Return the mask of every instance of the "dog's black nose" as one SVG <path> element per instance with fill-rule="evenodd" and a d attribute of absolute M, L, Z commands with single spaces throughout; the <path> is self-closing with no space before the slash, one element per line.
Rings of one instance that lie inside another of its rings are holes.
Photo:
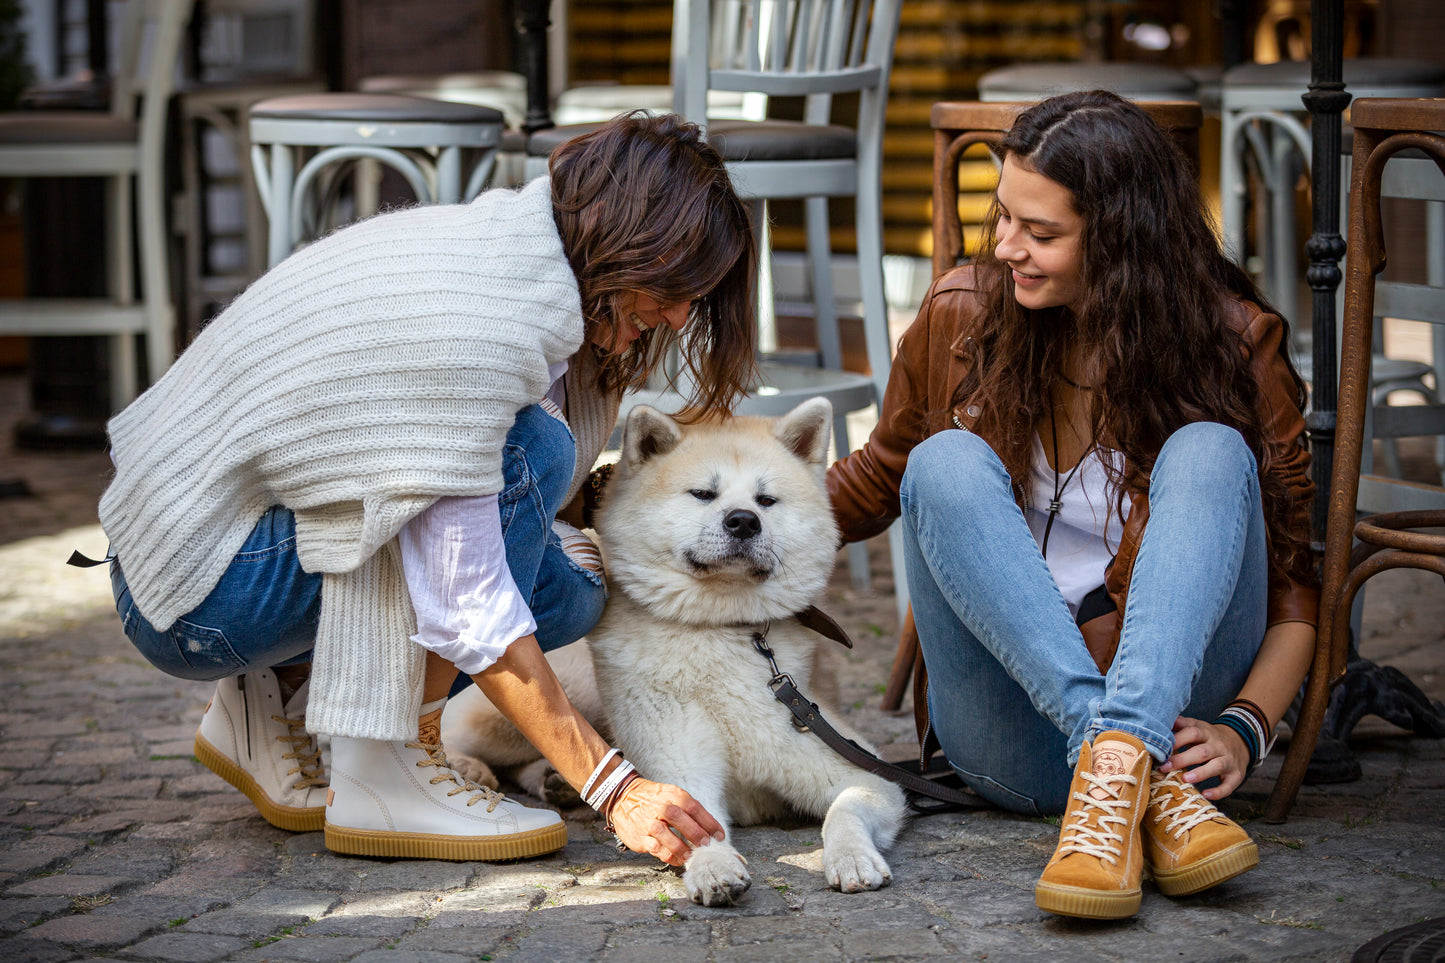
<path fill-rule="evenodd" d="M 761 529 L 761 523 L 759 518 L 754 512 L 743 509 L 735 509 L 725 516 L 723 523 L 729 533 L 740 540 L 747 540 L 757 535 Z"/>

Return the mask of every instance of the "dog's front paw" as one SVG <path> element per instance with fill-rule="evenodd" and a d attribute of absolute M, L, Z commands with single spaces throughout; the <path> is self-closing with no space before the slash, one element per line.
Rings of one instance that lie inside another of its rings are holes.
<path fill-rule="evenodd" d="M 730 844 L 715 842 L 692 851 L 685 865 L 683 880 L 686 889 L 693 902 L 707 906 L 731 906 L 750 888 L 751 879 L 744 859 Z"/>
<path fill-rule="evenodd" d="M 477 784 L 494 790 L 498 788 L 498 779 L 486 762 L 473 756 L 462 754 L 447 753 L 447 761 L 451 768 L 468 780 Z"/>
<path fill-rule="evenodd" d="M 829 848 L 825 847 L 824 862 L 825 877 L 830 886 L 847 894 L 875 890 L 891 883 L 891 872 L 883 857 L 870 845 Z"/>
<path fill-rule="evenodd" d="M 518 770 L 515 775 L 516 782 L 529 794 L 559 808 L 571 808 L 582 805 L 583 801 L 577 792 L 555 769 L 547 759 L 538 759 Z"/>

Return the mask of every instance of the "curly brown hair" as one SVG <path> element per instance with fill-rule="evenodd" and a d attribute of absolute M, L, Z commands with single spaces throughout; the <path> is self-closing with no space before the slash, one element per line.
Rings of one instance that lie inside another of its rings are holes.
<path fill-rule="evenodd" d="M 589 341 L 611 342 L 617 322 L 619 298 L 638 291 L 664 304 L 692 303 L 689 320 L 680 333 L 662 325 L 644 333 L 622 355 L 598 353 L 603 390 L 642 386 L 672 344 L 679 342 L 691 388 L 684 420 L 715 410 L 730 410 L 754 379 L 756 337 L 754 289 L 757 255 L 750 214 L 733 189 L 721 157 L 705 140 L 701 128 L 669 113 L 655 117 L 638 110 L 620 116 L 589 133 L 564 142 L 554 150 L 549 161 L 554 214 L 565 251 L 578 280 Z"/>
<path fill-rule="evenodd" d="M 1106 91 L 1092 91 L 1052 97 L 1021 113 L 996 153 L 1067 188 L 1082 220 L 1082 301 L 1075 312 L 1063 307 L 1029 311 L 1016 300 L 1011 272 L 993 255 L 999 211 L 996 200 L 975 269 L 985 306 L 976 336 L 977 363 L 960 388 L 957 401 L 979 403 L 977 430 L 995 449 L 1017 483 L 1028 477 L 1032 435 L 1054 392 L 1062 388 L 1064 359 L 1072 347 L 1087 346 L 1100 366 L 1089 414 L 1095 436 L 1125 456 L 1123 471 L 1102 460 L 1118 496 L 1117 511 L 1128 492 L 1147 493 L 1153 463 L 1168 436 L 1183 425 L 1206 420 L 1231 426 L 1241 433 L 1258 462 L 1273 570 L 1307 581 L 1313 578 L 1309 547 L 1288 525 L 1293 499 L 1271 468 L 1290 453 L 1271 447 L 1255 406 L 1258 391 L 1243 341 L 1225 322 L 1231 299 L 1243 300 L 1273 311 L 1249 277 L 1221 252 L 1218 238 L 1204 209 L 1191 165 L 1169 136 L 1140 107 Z M 1294 382 L 1295 401 L 1303 411 L 1306 387 L 1287 356 L 1288 320 L 1280 349 Z"/>

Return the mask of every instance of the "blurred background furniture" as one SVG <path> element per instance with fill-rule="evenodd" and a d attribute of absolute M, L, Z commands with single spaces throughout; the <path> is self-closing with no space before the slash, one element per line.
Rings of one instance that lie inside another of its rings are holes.
<path fill-rule="evenodd" d="M 1137 101 L 1190 101 L 1196 99 L 1197 80 L 1186 71 L 1158 64 L 1119 62 L 1093 63 L 1039 63 L 1017 64 L 991 70 L 981 76 L 978 82 L 979 99 L 983 101 L 1006 102 L 1032 102 L 1063 93 L 1097 89 L 1108 90 L 1124 98 Z"/>
<path fill-rule="evenodd" d="M 175 314 L 171 299 L 165 208 L 164 169 L 168 105 L 185 28 L 191 9 L 190 0 L 133 0 L 126 5 L 108 114 L 85 111 L 18 111 L 0 116 L 0 177 L 102 177 L 107 178 L 105 244 L 107 260 L 107 297 L 100 299 L 33 298 L 0 302 L 0 334 L 111 336 L 111 404 L 118 409 L 136 395 L 139 382 L 135 344 L 138 336 L 145 336 L 146 379 L 153 381 L 168 368 L 175 355 Z"/>
<path fill-rule="evenodd" d="M 1312 147 L 1302 95 L 1308 87 L 1310 66 L 1304 61 L 1282 61 L 1268 64 L 1242 64 L 1224 73 L 1222 92 L 1221 176 L 1222 226 L 1225 246 L 1242 266 L 1251 267 L 1245 234 L 1251 182 L 1245 170 L 1253 171 L 1258 189 L 1253 198 L 1259 277 L 1263 291 L 1292 324 L 1300 320 L 1298 306 L 1302 253 L 1296 226 L 1296 186 L 1311 167 Z M 1433 97 L 1445 92 L 1445 68 L 1427 62 L 1385 58 L 1355 58 L 1342 61 L 1343 78 L 1348 92 L 1355 97 Z M 1308 326 L 1299 325 L 1307 335 Z"/>
<path fill-rule="evenodd" d="M 395 170 L 405 178 L 419 203 L 452 203 L 472 199 L 488 182 L 503 132 L 503 113 L 485 106 L 379 93 L 325 93 L 265 100 L 251 107 L 249 126 L 258 191 L 268 219 L 267 265 L 274 265 L 338 216 L 336 200 L 337 175 L 348 162 L 371 159 Z M 354 205 L 350 216 L 372 213 L 365 201 Z"/>
<path fill-rule="evenodd" d="M 1445 405 L 1395 409 L 1391 418 L 1375 406 L 1370 387 L 1375 317 L 1387 313 L 1445 325 L 1445 280 L 1436 264 L 1425 284 L 1376 281 L 1386 262 L 1381 195 L 1399 195 L 1437 203 L 1445 200 L 1445 135 L 1434 132 L 1445 130 L 1445 99 L 1363 99 L 1352 105 L 1354 135 L 1345 310 L 1342 326 L 1338 418 L 1328 506 L 1319 629 L 1315 655 L 1286 759 L 1271 795 L 1266 819 L 1281 821 L 1292 806 L 1334 702 L 1348 702 L 1328 736 L 1341 742 L 1358 719 L 1369 712 L 1423 735 L 1445 738 L 1445 705 L 1433 704 L 1400 672 L 1351 657 L 1350 625 L 1353 600 L 1368 578 L 1393 568 L 1420 568 L 1445 576 L 1445 486 L 1414 484 L 1362 473 L 1372 417 L 1376 428 L 1403 434 L 1445 433 Z"/>

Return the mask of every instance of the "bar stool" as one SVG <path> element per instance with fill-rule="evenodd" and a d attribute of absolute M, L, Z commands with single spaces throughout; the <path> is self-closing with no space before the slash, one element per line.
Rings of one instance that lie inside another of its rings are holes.
<path fill-rule="evenodd" d="M 1059 94 L 1099 89 L 1107 90 L 1127 99 L 1138 101 L 1191 101 L 1197 99 L 1195 78 L 1184 71 L 1153 64 L 1111 62 L 1107 63 L 1033 63 L 1017 64 L 988 71 L 978 81 L 979 99 L 988 102 L 1032 102 Z"/>
<path fill-rule="evenodd" d="M 257 185 L 268 220 L 268 264 L 274 266 L 316 228 L 327 201 L 311 199 L 312 188 L 330 188 L 326 175 L 340 162 L 369 158 L 396 170 L 407 180 L 419 203 L 454 203 L 475 197 L 490 176 L 503 130 L 503 113 L 490 107 L 379 93 L 327 93 L 265 100 L 251 107 L 249 126 Z"/>
<path fill-rule="evenodd" d="M 1246 151 L 1258 171 L 1262 193 L 1258 219 L 1258 247 L 1264 259 L 1263 288 L 1285 318 L 1297 321 L 1298 254 L 1294 218 L 1294 188 L 1300 176 L 1310 168 L 1312 143 L 1304 122 L 1307 117 L 1301 98 L 1310 83 L 1310 64 L 1302 61 L 1283 61 L 1270 64 L 1243 64 L 1225 72 L 1222 91 L 1221 180 L 1223 238 L 1226 248 L 1241 265 L 1245 260 L 1245 238 L 1248 185 L 1244 169 Z M 1445 90 L 1445 67 L 1426 62 L 1383 58 L 1354 58 L 1343 61 L 1343 80 L 1353 97 L 1439 97 Z"/>

